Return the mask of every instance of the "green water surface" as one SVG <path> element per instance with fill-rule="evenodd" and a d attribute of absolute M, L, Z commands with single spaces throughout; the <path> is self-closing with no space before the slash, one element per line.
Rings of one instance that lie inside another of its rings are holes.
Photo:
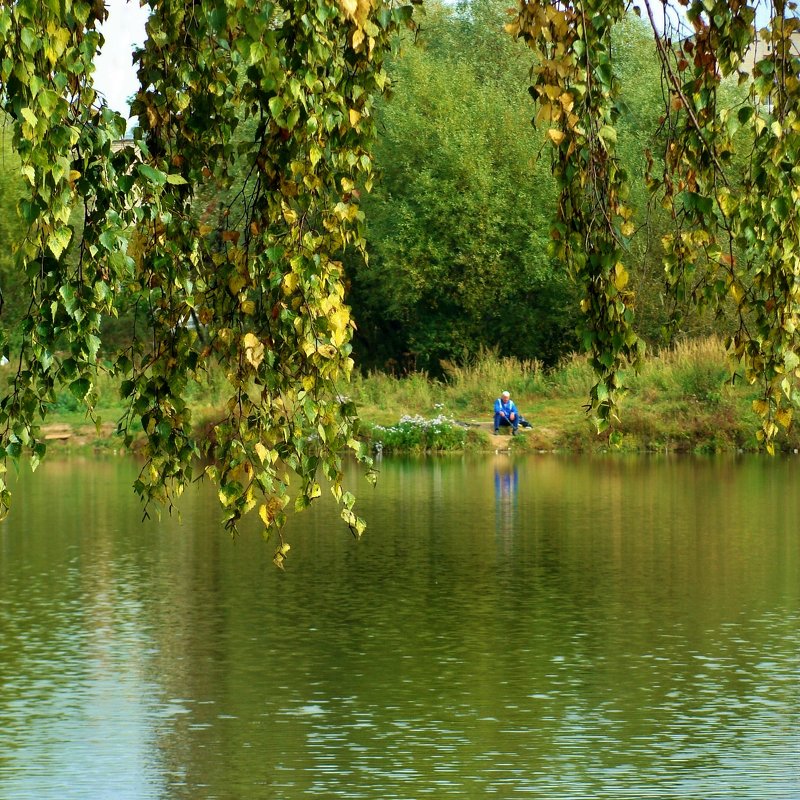
<path fill-rule="evenodd" d="M 292 521 L 287 536 L 293 547 L 285 574 L 271 566 L 272 548 L 249 526 L 235 542 L 219 529 L 215 496 L 208 486 L 189 492 L 181 504 L 182 518 L 141 524 L 141 509 L 130 488 L 140 465 L 126 459 L 50 461 L 18 483 L 11 518 L 0 526 L 0 799 L 5 800 L 201 800 L 288 800 L 306 797 L 382 800 L 432 798 L 705 798 L 800 799 L 800 459 L 497 458 L 382 461 L 378 488 L 373 491 L 354 468 L 351 481 L 370 526 L 362 542 L 354 541 L 327 500 Z"/>

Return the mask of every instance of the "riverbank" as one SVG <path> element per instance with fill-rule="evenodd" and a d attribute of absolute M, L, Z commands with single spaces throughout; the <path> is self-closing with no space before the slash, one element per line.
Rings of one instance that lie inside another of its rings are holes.
<path fill-rule="evenodd" d="M 608 434 L 597 435 L 584 409 L 593 377 L 584 357 L 575 356 L 552 370 L 545 370 L 537 361 L 521 362 L 487 355 L 467 367 L 448 366 L 443 381 L 419 374 L 396 377 L 380 374 L 359 375 L 344 389 L 357 404 L 362 418 L 361 437 L 382 452 L 534 451 L 597 452 L 609 449 Z M 759 422 L 751 407 L 759 395 L 753 386 L 726 383 L 729 373 L 722 344 L 717 338 L 688 342 L 650 357 L 639 375 L 631 377 L 631 390 L 622 402 L 615 430 L 622 438 L 618 448 L 625 452 L 693 452 L 700 453 L 758 451 L 756 432 Z M 122 409 L 111 384 L 100 387 L 99 426 L 87 420 L 72 397 L 58 398 L 42 431 L 53 448 L 119 450 L 122 442 L 113 432 Z M 495 397 L 506 388 L 531 426 L 512 438 L 508 432 L 492 435 L 492 408 Z M 208 386 L 198 387 L 190 403 L 197 426 L 209 426 L 224 403 L 224 379 L 212 375 Z M 779 437 L 776 448 L 788 451 L 800 449 L 800 436 L 795 428 Z"/>
<path fill-rule="evenodd" d="M 355 396 L 368 434 L 378 445 L 386 429 L 403 415 L 428 419 L 440 414 L 465 427 L 464 448 L 575 452 L 599 452 L 610 449 L 608 432 L 598 435 L 584 409 L 594 377 L 584 357 L 576 356 L 549 371 L 536 362 L 520 362 L 488 356 L 467 367 L 448 368 L 446 381 L 431 381 L 421 376 L 398 378 L 376 375 L 361 378 L 354 382 Z M 638 375 L 630 375 L 630 390 L 621 403 L 614 429 L 621 440 L 616 448 L 626 452 L 755 452 L 760 449 L 755 435 L 760 423 L 752 405 L 759 397 L 758 388 L 737 380 L 732 386 L 723 344 L 715 338 L 685 342 L 649 357 Z M 492 407 L 495 397 L 506 388 L 531 427 L 512 440 L 509 436 L 491 437 Z M 776 449 L 790 451 L 800 448 L 800 438 L 796 426 L 776 439 Z"/>

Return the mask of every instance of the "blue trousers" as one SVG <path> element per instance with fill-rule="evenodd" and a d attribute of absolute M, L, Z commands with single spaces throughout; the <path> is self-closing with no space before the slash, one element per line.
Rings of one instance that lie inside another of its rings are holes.
<path fill-rule="evenodd" d="M 498 412 L 494 414 L 494 428 L 497 429 L 503 426 L 511 426 L 514 432 L 517 431 L 519 423 L 519 414 L 515 414 L 514 420 L 510 421 L 504 416 L 503 416 Z"/>

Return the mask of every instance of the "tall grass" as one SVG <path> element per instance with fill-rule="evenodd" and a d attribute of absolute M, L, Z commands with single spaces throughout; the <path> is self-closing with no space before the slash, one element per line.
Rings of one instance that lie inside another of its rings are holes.
<path fill-rule="evenodd" d="M 574 397 L 587 398 L 592 385 L 596 382 L 596 377 L 585 355 L 573 354 L 566 358 L 554 369 L 547 374 L 542 393 L 549 397 L 563 398 Z"/>
<path fill-rule="evenodd" d="M 452 408 L 462 410 L 491 406 L 495 397 L 500 395 L 502 391 L 509 391 L 513 397 L 528 395 L 541 389 L 544 372 L 541 362 L 537 360 L 518 360 L 500 356 L 494 351 L 484 350 L 471 362 L 462 366 L 447 362 L 442 364 L 447 380 L 448 394 Z"/>
<path fill-rule="evenodd" d="M 475 424 L 480 421 L 485 432 L 489 432 L 493 402 L 500 392 L 507 389 L 533 428 L 524 438 L 534 447 L 586 450 L 604 446 L 604 440 L 597 437 L 582 410 L 595 377 L 585 356 L 572 355 L 555 368 L 546 371 L 538 361 L 517 361 L 487 350 L 466 365 L 444 364 L 445 379 L 437 380 L 422 372 L 397 377 L 380 373 L 355 374 L 351 382 L 340 387 L 341 394 L 350 396 L 359 407 L 365 437 L 382 442 L 386 448 L 431 450 L 480 445 L 486 436 Z M 704 339 L 683 341 L 648 357 L 638 375 L 631 374 L 630 391 L 621 402 L 616 428 L 634 448 L 693 450 L 755 449 L 755 432 L 759 424 L 751 408 L 757 389 L 725 382 L 730 373 L 724 345 L 717 336 Z M 198 425 L 223 413 L 231 389 L 222 368 L 211 364 L 205 381 L 192 386 L 186 394 Z M 96 410 L 105 422 L 116 422 L 125 407 L 115 381 L 101 373 L 96 386 L 100 398 Z M 79 424 L 86 419 L 83 407 L 63 388 L 51 409 L 50 420 Z M 778 442 L 784 448 L 800 447 L 800 434 L 792 431 Z M 10 373 L 12 365 L 0 368 L 0 378 Z"/>
<path fill-rule="evenodd" d="M 381 423 L 395 420 L 403 414 L 429 414 L 444 403 L 445 389 L 441 382 L 431 378 L 425 373 L 413 373 L 400 377 L 377 372 L 371 372 L 366 375 L 355 373 L 349 385 L 342 388 L 342 392 L 352 397 L 358 405 L 364 416 Z"/>
<path fill-rule="evenodd" d="M 646 361 L 640 373 L 633 382 L 634 389 L 646 399 L 655 399 L 660 395 L 677 396 L 704 404 L 719 405 L 727 390 L 726 381 L 730 375 L 730 369 L 723 343 L 720 338 L 714 336 L 701 339 L 679 341 L 672 348 L 663 350 Z"/>
<path fill-rule="evenodd" d="M 603 446 L 603 439 L 598 439 L 582 409 L 596 378 L 585 355 L 572 355 L 548 371 L 536 360 L 519 362 L 487 350 L 468 364 L 444 364 L 445 379 L 438 382 L 421 373 L 398 377 L 374 373 L 358 377 L 348 390 L 360 406 L 362 419 L 381 424 L 393 424 L 404 415 L 414 414 L 430 419 L 444 413 L 464 422 L 482 421 L 488 429 L 493 401 L 504 389 L 509 391 L 522 412 L 533 424 L 533 440 L 539 432 L 548 447 L 587 449 Z M 727 385 L 730 370 L 723 342 L 717 337 L 681 341 L 646 358 L 639 374 L 629 373 L 630 391 L 621 402 L 616 428 L 634 448 L 691 450 L 752 449 L 757 422 L 751 410 L 752 388 Z"/>

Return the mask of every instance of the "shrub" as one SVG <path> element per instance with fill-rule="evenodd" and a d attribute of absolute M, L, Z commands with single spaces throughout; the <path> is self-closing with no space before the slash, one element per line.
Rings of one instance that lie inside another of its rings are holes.
<path fill-rule="evenodd" d="M 456 424 L 451 418 L 440 415 L 432 419 L 428 419 L 418 416 L 403 416 L 396 424 L 389 426 L 374 425 L 369 430 L 377 448 L 387 452 L 397 451 L 408 452 L 454 451 L 463 449 L 466 441 L 466 429 Z"/>

